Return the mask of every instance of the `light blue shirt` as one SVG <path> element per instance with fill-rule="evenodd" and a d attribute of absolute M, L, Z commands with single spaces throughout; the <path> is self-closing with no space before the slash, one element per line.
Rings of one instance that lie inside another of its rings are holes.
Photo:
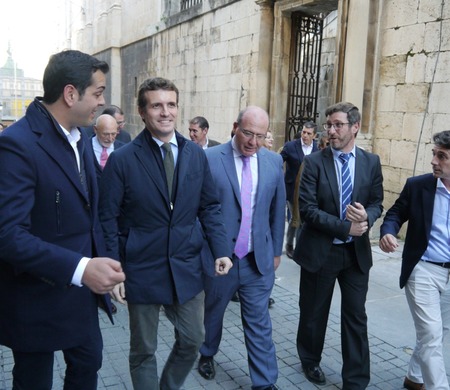
<path fill-rule="evenodd" d="M 450 193 L 438 177 L 434 202 L 432 222 L 428 246 L 421 259 L 436 262 L 450 262 L 450 253 L 449 249 L 450 243 Z"/>

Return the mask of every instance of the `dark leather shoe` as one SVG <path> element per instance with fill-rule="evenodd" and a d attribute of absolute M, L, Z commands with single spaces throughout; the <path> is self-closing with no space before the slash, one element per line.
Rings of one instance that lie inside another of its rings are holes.
<path fill-rule="evenodd" d="M 288 258 L 293 259 L 294 251 L 293 245 L 286 244 L 286 255 Z"/>
<path fill-rule="evenodd" d="M 274 303 L 275 305 L 275 301 L 274 299 L 270 297 L 268 302 L 268 306 L 270 309 L 273 305 Z"/>
<path fill-rule="evenodd" d="M 199 360 L 198 367 L 198 371 L 202 377 L 208 380 L 210 380 L 214 379 L 215 375 L 214 361 L 213 357 L 210 357 L 201 355 Z"/>
<path fill-rule="evenodd" d="M 426 390 L 425 385 L 422 383 L 418 383 L 414 382 L 407 377 L 405 377 L 403 387 L 409 390 Z"/>
<path fill-rule="evenodd" d="M 303 370 L 306 377 L 310 382 L 321 385 L 325 384 L 326 382 L 325 376 L 320 366 L 313 366 L 307 367 L 303 366 Z"/>
<path fill-rule="evenodd" d="M 231 301 L 234 302 L 240 302 L 240 299 L 237 293 L 236 293 L 232 296 Z"/>

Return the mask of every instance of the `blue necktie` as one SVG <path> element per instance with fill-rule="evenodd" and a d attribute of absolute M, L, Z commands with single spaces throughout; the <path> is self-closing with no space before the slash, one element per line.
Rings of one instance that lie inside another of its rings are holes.
<path fill-rule="evenodd" d="M 342 152 L 339 156 L 342 163 L 341 174 L 341 195 L 342 199 L 341 208 L 341 219 L 345 219 L 346 215 L 346 211 L 347 205 L 351 204 L 352 192 L 352 184 L 349 166 L 348 167 L 348 162 L 350 158 L 350 153 L 346 154 Z"/>

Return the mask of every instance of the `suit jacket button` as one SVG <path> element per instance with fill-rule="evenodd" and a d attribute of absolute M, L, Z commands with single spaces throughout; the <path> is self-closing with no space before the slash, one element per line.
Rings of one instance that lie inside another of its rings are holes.
<path fill-rule="evenodd" d="M 86 203 L 84 207 L 86 210 L 90 210 L 91 208 L 90 203 Z"/>

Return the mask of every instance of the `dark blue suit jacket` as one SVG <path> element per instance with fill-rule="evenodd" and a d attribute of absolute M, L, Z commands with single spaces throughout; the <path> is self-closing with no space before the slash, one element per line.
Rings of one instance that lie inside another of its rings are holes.
<path fill-rule="evenodd" d="M 294 260 L 300 265 L 310 272 L 317 272 L 327 260 L 334 238 L 345 241 L 348 237 L 351 225 L 349 221 L 340 219 L 340 199 L 332 148 L 328 147 L 318 152 L 305 156 L 299 191 L 299 206 L 301 219 L 303 223 L 294 253 Z M 356 147 L 355 173 L 352 197 L 352 202 L 359 202 L 364 206 L 368 216 L 368 224 L 370 229 L 382 212 L 383 191 L 381 166 L 379 157 Z M 371 244 L 369 238 L 369 230 L 360 237 L 354 237 L 356 255 L 359 266 L 362 272 L 369 272 L 372 262 Z"/>
<path fill-rule="evenodd" d="M 436 190 L 437 180 L 432 174 L 426 174 L 420 176 L 409 178 L 406 183 L 399 197 L 394 204 L 387 212 L 380 230 L 380 238 L 387 234 L 397 235 L 404 222 L 409 221 L 406 236 L 402 258 L 403 256 L 400 279 L 400 288 L 404 287 L 413 269 L 420 259 L 427 248 L 431 229 L 435 194 Z"/>
<path fill-rule="evenodd" d="M 299 140 L 290 141 L 285 144 L 280 154 L 285 162 L 286 163 L 285 176 L 286 198 L 288 201 L 292 202 L 293 200 L 296 179 L 300 166 L 302 163 L 305 156 L 302 147 L 302 143 L 301 139 L 297 139 Z M 313 145 L 312 152 L 318 151 L 318 147 L 316 141 L 313 141 Z"/>
<path fill-rule="evenodd" d="M 182 304 L 189 300 L 203 290 L 201 254 L 203 236 L 199 223 L 200 222 L 215 258 L 231 256 L 231 250 L 228 245 L 220 204 L 204 151 L 194 143 L 177 134 L 179 150 L 175 173 L 172 200 L 169 198 L 161 151 L 148 130 L 144 129 L 134 140 L 111 154 L 102 175 L 100 189 L 102 195 L 100 201 L 100 216 L 107 241 L 107 248 L 111 256 L 120 256 L 126 277 L 125 282 L 127 301 L 131 303 L 154 304 L 173 304 L 176 299 Z"/>
<path fill-rule="evenodd" d="M 92 152 L 87 137 L 82 132 L 82 160 L 86 173 L 87 193 L 81 182 L 74 152 L 60 127 L 42 105 L 36 99 L 27 110 L 26 116 L 3 132 L 0 139 L 0 297 L 0 343 L 16 350 L 30 352 L 59 350 L 81 345 L 98 329 L 97 296 L 86 287 L 71 286 L 71 280 L 80 259 L 105 254 L 104 242 L 97 214 L 97 203 L 98 193 Z"/>

